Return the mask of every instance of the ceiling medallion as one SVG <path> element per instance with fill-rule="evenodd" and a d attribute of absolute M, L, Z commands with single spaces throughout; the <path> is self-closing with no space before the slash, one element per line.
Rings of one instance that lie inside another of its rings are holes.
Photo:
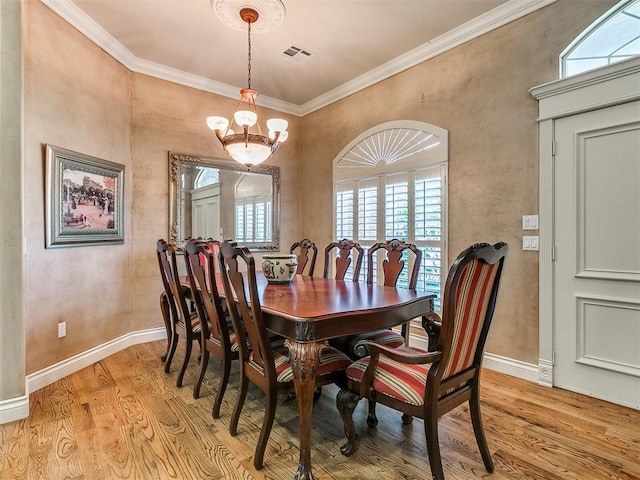
<path fill-rule="evenodd" d="M 269 32 L 280 26 L 284 20 L 286 13 L 286 9 L 284 3 L 280 0 L 210 0 L 211 7 L 222 22 L 235 30 L 246 31 L 247 25 L 245 21 L 238 16 L 238 12 L 242 9 L 247 7 L 258 12 L 260 20 L 251 30 L 255 33 L 260 33 Z"/>

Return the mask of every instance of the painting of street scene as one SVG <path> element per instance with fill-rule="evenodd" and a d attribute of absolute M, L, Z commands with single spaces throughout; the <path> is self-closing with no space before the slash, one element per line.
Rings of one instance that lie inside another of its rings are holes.
<path fill-rule="evenodd" d="M 47 229 L 46 248 L 124 243 L 123 226 L 123 199 L 124 165 L 47 144 L 46 149 L 46 160 L 47 168 L 46 199 Z"/>
<path fill-rule="evenodd" d="M 62 232 L 68 232 L 74 230 L 98 230 L 113 229 L 115 225 L 114 214 L 116 210 L 115 199 L 115 178 L 90 173 L 83 171 L 67 168 L 63 169 L 62 186 L 63 190 L 62 197 Z"/>

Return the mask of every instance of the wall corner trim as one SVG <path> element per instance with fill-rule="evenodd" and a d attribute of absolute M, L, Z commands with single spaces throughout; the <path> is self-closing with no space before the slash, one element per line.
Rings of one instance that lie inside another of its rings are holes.
<path fill-rule="evenodd" d="M 29 399 L 27 394 L 22 396 L 13 398 L 6 400 L 0 401 L 0 424 L 4 424 L 26 418 L 29 414 Z"/>

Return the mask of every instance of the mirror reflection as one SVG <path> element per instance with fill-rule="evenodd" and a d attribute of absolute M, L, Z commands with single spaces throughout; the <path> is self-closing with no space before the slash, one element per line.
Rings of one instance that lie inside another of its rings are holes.
<path fill-rule="evenodd" d="M 170 242 L 182 246 L 188 238 L 212 238 L 217 240 L 232 239 L 252 249 L 265 250 L 277 250 L 279 246 L 279 167 L 258 165 L 249 169 L 234 162 L 208 157 L 195 156 L 176 153 L 170 153 L 169 164 L 170 200 Z"/>

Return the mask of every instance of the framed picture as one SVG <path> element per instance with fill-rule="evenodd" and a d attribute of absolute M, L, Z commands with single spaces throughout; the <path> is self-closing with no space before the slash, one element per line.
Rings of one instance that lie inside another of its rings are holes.
<path fill-rule="evenodd" d="M 124 165 L 93 157 L 55 146 L 46 145 L 46 167 L 47 171 L 46 192 L 46 247 L 50 248 L 124 243 L 123 226 L 123 197 Z"/>

